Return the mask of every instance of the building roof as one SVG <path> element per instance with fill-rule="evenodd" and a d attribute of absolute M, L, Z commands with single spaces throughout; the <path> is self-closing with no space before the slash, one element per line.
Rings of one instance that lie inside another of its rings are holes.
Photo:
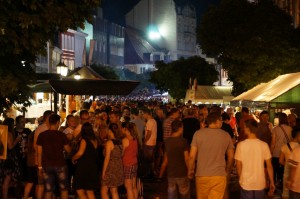
<path fill-rule="evenodd" d="M 149 54 L 156 51 L 159 51 L 160 49 L 149 42 L 147 38 L 145 37 L 143 32 L 137 30 L 126 26 L 125 31 L 125 50 L 124 63 L 127 64 L 140 64 L 147 63 L 148 59 L 146 62 L 145 58 L 145 54 Z"/>
<path fill-rule="evenodd" d="M 83 66 L 83 67 L 78 68 L 71 72 L 68 76 L 70 78 L 74 78 L 74 75 L 77 73 L 79 73 L 81 77 L 81 79 L 93 79 L 104 80 L 105 78 L 93 70 L 91 67 L 87 66 Z"/>
<path fill-rule="evenodd" d="M 251 101 L 270 102 L 287 92 L 300 84 L 300 72 L 296 73 L 292 73 L 278 76 L 278 77 L 266 83 L 262 83 L 247 91 L 234 98 L 233 101 L 239 101 L 244 100 Z"/>

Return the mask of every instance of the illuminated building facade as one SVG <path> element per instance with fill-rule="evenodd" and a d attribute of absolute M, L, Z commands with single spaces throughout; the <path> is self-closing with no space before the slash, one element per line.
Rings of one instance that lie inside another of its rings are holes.
<path fill-rule="evenodd" d="M 126 26 L 145 33 L 148 37 L 148 42 L 158 46 L 159 52 L 150 52 L 150 59 L 154 61 L 158 58 L 161 60 L 173 61 L 178 59 L 181 57 L 187 58 L 196 54 L 196 12 L 194 7 L 190 5 L 180 6 L 176 5 L 173 0 L 141 0 L 126 16 Z"/>
<path fill-rule="evenodd" d="M 124 31 L 124 27 L 117 24 L 111 22 L 103 18 L 102 9 L 98 7 L 94 20 L 93 24 L 87 24 L 87 28 L 83 31 L 89 34 L 90 42 L 89 40 L 87 44 L 88 56 L 88 61 L 89 65 L 94 64 L 108 65 L 113 67 L 124 66 L 124 44 L 125 40 Z"/>

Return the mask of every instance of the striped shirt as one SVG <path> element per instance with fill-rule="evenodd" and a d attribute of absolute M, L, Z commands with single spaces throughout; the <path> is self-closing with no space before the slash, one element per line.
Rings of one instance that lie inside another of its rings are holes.
<path fill-rule="evenodd" d="M 172 131 L 172 130 L 171 126 L 172 122 L 176 119 L 169 117 L 168 118 L 164 120 L 163 125 L 163 134 L 164 142 L 167 138 L 171 137 Z"/>
<path fill-rule="evenodd" d="M 282 127 L 285 131 L 288 137 L 289 141 L 293 140 L 292 139 L 291 134 L 292 128 L 290 126 L 283 124 L 282 125 L 274 127 L 272 131 L 272 136 L 275 136 L 275 146 L 273 151 L 272 152 L 272 156 L 275 157 L 279 158 L 281 148 L 286 144 L 287 144 L 287 140 L 285 135 L 282 129 Z"/>
<path fill-rule="evenodd" d="M 295 176 L 293 176 L 294 182 L 293 186 L 289 189 L 292 190 L 294 192 L 300 193 L 300 165 L 299 167 L 300 159 L 300 145 L 293 150 L 293 151 L 290 157 L 290 159 L 288 159 L 288 164 L 291 166 L 296 168 Z"/>

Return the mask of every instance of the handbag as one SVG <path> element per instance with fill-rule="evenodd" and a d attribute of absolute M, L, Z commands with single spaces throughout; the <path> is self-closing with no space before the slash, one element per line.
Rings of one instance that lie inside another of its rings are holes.
<path fill-rule="evenodd" d="M 292 149 L 289 142 L 290 142 L 289 138 L 288 138 L 287 134 L 282 126 L 280 124 L 280 127 L 284 133 L 285 136 L 287 141 L 287 145 L 290 151 L 292 152 Z"/>

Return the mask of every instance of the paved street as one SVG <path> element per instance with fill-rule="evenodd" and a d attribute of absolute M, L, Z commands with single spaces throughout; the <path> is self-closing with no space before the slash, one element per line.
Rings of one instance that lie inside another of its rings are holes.
<path fill-rule="evenodd" d="M 167 199 L 167 180 L 166 178 L 161 182 L 157 182 L 154 180 L 143 180 L 144 182 L 144 198 L 142 199 L 157 199 L 156 196 L 160 199 Z M 239 188 L 238 179 L 236 174 L 232 174 L 231 179 L 229 185 L 229 199 L 239 199 Z M 191 195 L 191 199 L 195 199 L 196 198 L 195 189 L 195 185 L 194 181 L 192 181 L 191 188 L 192 188 Z M 279 199 L 280 197 L 278 193 L 280 190 L 275 192 L 273 197 L 267 197 L 265 198 L 272 199 Z"/>

